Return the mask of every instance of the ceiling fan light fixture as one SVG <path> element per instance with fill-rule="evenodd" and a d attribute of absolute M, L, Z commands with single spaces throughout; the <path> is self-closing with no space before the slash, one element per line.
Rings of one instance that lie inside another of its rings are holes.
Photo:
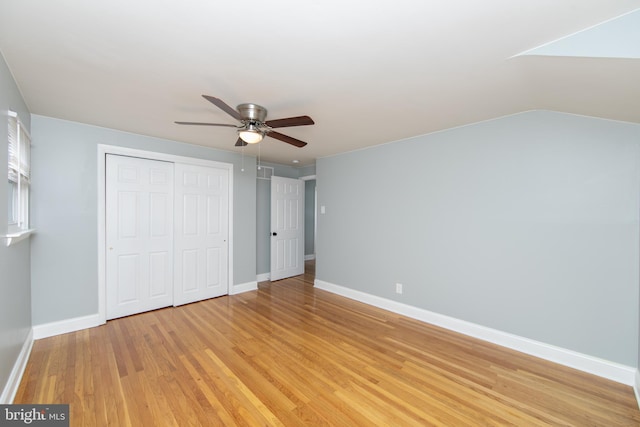
<path fill-rule="evenodd" d="M 261 142 L 265 134 L 259 130 L 254 124 L 249 124 L 246 128 L 239 131 L 238 134 L 241 139 L 245 142 L 249 144 L 255 144 Z"/>

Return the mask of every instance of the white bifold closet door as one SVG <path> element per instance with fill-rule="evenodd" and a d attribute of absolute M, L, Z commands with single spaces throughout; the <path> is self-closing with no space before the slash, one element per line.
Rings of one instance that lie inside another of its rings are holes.
<path fill-rule="evenodd" d="M 164 307 L 183 304 L 228 294 L 229 286 L 229 169 L 168 162 L 116 155 L 107 155 L 105 172 L 106 266 L 106 318 L 112 319 Z"/>
<path fill-rule="evenodd" d="M 229 185 L 229 171 L 224 169 L 175 164 L 176 181 L 175 240 L 174 305 L 179 305 L 227 294 L 228 294 Z"/>
<path fill-rule="evenodd" d="M 106 302 L 106 310 L 107 320 L 168 306 L 173 305 L 173 236 L 174 164 L 166 162 L 114 155 L 106 155 Z"/>

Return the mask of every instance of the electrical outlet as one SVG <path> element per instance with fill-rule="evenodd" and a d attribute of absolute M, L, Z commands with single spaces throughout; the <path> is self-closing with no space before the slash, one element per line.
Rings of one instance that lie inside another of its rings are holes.
<path fill-rule="evenodd" d="M 403 292 L 403 285 L 400 283 L 396 283 L 396 293 L 398 294 L 402 294 Z"/>

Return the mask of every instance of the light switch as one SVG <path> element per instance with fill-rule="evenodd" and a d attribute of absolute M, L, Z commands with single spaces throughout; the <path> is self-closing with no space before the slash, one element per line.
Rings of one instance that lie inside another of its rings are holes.
<path fill-rule="evenodd" d="M 320 208 L 320 212 L 321 214 L 325 214 L 326 212 L 325 206 L 323 204 Z"/>

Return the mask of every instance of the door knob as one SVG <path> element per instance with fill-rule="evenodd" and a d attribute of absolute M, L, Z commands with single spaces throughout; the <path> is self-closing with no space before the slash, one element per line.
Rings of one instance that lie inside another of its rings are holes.
<path fill-rule="evenodd" d="M 277 236 L 277 232 L 272 232 L 272 236 Z"/>

